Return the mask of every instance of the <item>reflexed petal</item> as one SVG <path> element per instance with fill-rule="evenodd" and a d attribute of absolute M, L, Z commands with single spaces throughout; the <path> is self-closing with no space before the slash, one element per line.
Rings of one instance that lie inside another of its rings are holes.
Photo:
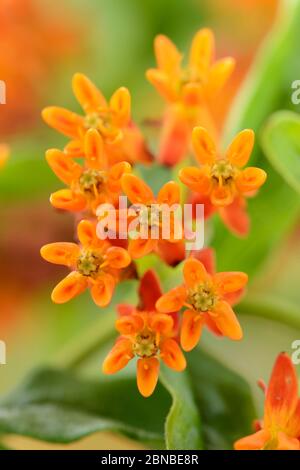
<path fill-rule="evenodd" d="M 80 253 L 80 249 L 78 245 L 74 243 L 64 242 L 59 242 L 55 243 L 48 244 L 42 247 L 40 252 L 42 257 L 47 261 L 56 264 L 60 265 L 64 265 L 70 267 L 74 265 Z"/>
<path fill-rule="evenodd" d="M 157 198 L 157 202 L 160 204 L 166 204 L 170 206 L 174 204 L 179 204 L 180 202 L 180 188 L 178 184 L 173 181 L 169 181 L 169 182 L 163 185 L 158 194 Z"/>
<path fill-rule="evenodd" d="M 118 304 L 117 307 L 117 314 L 120 316 L 125 316 L 130 315 L 134 312 L 135 308 L 135 307 L 129 304 Z"/>
<path fill-rule="evenodd" d="M 300 450 L 300 443 L 299 439 L 295 437 L 295 438 L 289 436 L 285 433 L 281 431 L 279 431 L 277 436 L 278 440 L 278 445 L 277 450 Z"/>
<path fill-rule="evenodd" d="M 202 85 L 198 83 L 187 83 L 182 87 L 181 94 L 182 99 L 185 105 L 189 107 L 205 106 L 204 100 L 205 100 L 204 90 Z"/>
<path fill-rule="evenodd" d="M 229 205 L 232 204 L 232 203 L 234 199 L 234 195 L 231 186 L 227 185 L 222 186 L 218 185 L 216 185 L 211 192 L 210 197 L 213 204 L 218 207 L 224 207 Z"/>
<path fill-rule="evenodd" d="M 146 77 L 148 80 L 156 89 L 161 95 L 162 97 L 168 101 L 174 101 L 177 97 L 177 95 L 175 91 L 172 87 L 170 81 L 170 79 L 166 73 L 158 69 L 149 69 L 146 73 Z"/>
<path fill-rule="evenodd" d="M 92 221 L 88 220 L 81 220 L 78 225 L 77 228 L 77 235 L 80 242 L 83 246 L 90 246 L 95 245 L 98 239 L 96 233 L 96 226 Z"/>
<path fill-rule="evenodd" d="M 213 164 L 216 158 L 216 147 L 214 142 L 206 130 L 202 127 L 194 127 L 192 134 L 192 142 L 196 158 L 202 164 Z"/>
<path fill-rule="evenodd" d="M 248 275 L 242 272 L 221 272 L 213 275 L 213 282 L 217 288 L 218 294 L 222 296 L 228 293 L 232 293 L 238 291 L 243 288 L 247 284 L 248 280 Z"/>
<path fill-rule="evenodd" d="M 195 70 L 195 74 L 202 77 L 207 73 L 214 56 L 214 36 L 212 31 L 207 28 L 203 28 L 197 32 L 193 39 L 190 52 L 189 62 L 190 68 Z"/>
<path fill-rule="evenodd" d="M 245 193 L 254 191 L 258 189 L 265 183 L 267 176 L 266 172 L 259 168 L 252 167 L 248 167 L 241 172 L 237 178 L 235 182 L 237 187 L 240 192 Z"/>
<path fill-rule="evenodd" d="M 132 344 L 130 340 L 125 338 L 121 338 L 123 339 L 118 340 L 112 349 L 106 357 L 103 363 L 102 369 L 103 373 L 107 374 L 111 374 L 115 373 L 124 368 L 133 357 L 134 355 L 132 351 Z"/>
<path fill-rule="evenodd" d="M 53 290 L 51 296 L 53 302 L 60 304 L 64 303 L 72 299 L 82 293 L 87 287 L 87 281 L 82 275 L 75 271 L 73 271 L 58 284 Z"/>
<path fill-rule="evenodd" d="M 129 123 L 131 112 L 131 97 L 129 92 L 127 88 L 121 87 L 113 94 L 110 100 L 110 109 L 114 112 L 113 117 L 114 123 L 119 127 L 123 127 Z"/>
<path fill-rule="evenodd" d="M 83 118 L 76 114 L 66 109 L 58 107 L 46 107 L 42 112 L 42 116 L 45 122 L 51 127 L 67 136 L 75 139 L 79 137 L 80 132 L 79 132 L 83 125 Z"/>
<path fill-rule="evenodd" d="M 84 152 L 87 164 L 89 168 L 104 169 L 107 167 L 107 159 L 104 150 L 104 146 L 102 137 L 99 132 L 95 129 L 89 129 L 86 133 L 84 139 Z"/>
<path fill-rule="evenodd" d="M 185 116 L 175 112 L 173 110 L 166 113 L 163 123 L 160 141 L 159 150 L 158 161 L 163 164 L 169 166 L 173 166 L 179 162 L 187 153 L 189 149 L 191 133 L 189 124 Z"/>
<path fill-rule="evenodd" d="M 185 282 L 188 287 L 194 287 L 198 284 L 206 281 L 210 279 L 210 277 L 207 272 L 203 264 L 198 260 L 194 258 L 189 258 L 185 261 L 183 269 L 183 274 Z"/>
<path fill-rule="evenodd" d="M 67 157 L 75 158 L 79 158 L 84 156 L 84 152 L 83 145 L 81 140 L 73 140 L 69 142 L 68 142 L 66 146 L 64 148 L 64 153 L 69 156 Z"/>
<path fill-rule="evenodd" d="M 94 301 L 98 306 L 103 307 L 107 306 L 110 302 L 115 288 L 116 282 L 114 278 L 110 274 L 104 273 L 98 276 L 96 281 L 94 285 L 92 286 L 91 290 L 91 294 Z"/>
<path fill-rule="evenodd" d="M 172 289 L 167 293 L 160 297 L 156 303 L 156 309 L 163 313 L 175 312 L 181 309 L 186 299 L 187 295 L 186 290 L 184 286 L 180 286 Z"/>
<path fill-rule="evenodd" d="M 210 98 L 214 98 L 216 94 L 218 94 L 224 86 L 232 73 L 234 69 L 235 65 L 235 61 L 232 57 L 228 57 L 215 62 L 209 70 L 207 84 L 205 88 L 206 93 Z"/>
<path fill-rule="evenodd" d="M 235 442 L 234 447 L 235 450 L 262 450 L 267 442 L 270 438 L 270 436 L 268 432 L 264 430 L 261 430 L 253 434 L 243 438 Z"/>
<path fill-rule="evenodd" d="M 148 254 L 152 252 L 156 248 L 157 244 L 157 240 L 147 239 L 137 239 L 135 240 L 130 240 L 129 242 L 128 251 L 132 259 L 137 259 L 147 255 Z"/>
<path fill-rule="evenodd" d="M 143 276 L 140 281 L 139 290 L 140 307 L 142 310 L 146 310 L 150 311 L 155 310 L 155 304 L 157 300 L 161 297 L 162 293 L 158 277 L 152 269 L 147 271 Z"/>
<path fill-rule="evenodd" d="M 143 316 L 131 314 L 133 315 L 122 316 L 118 319 L 116 321 L 115 325 L 118 332 L 123 335 L 132 335 L 137 333 L 143 329 L 144 327 L 144 322 L 142 317 Z"/>
<path fill-rule="evenodd" d="M 156 386 L 158 380 L 159 368 L 159 362 L 157 358 L 145 358 L 137 360 L 137 385 L 140 392 L 144 397 L 149 397 L 153 392 Z"/>
<path fill-rule="evenodd" d="M 245 129 L 238 134 L 233 140 L 229 146 L 226 152 L 226 157 L 234 166 L 242 167 L 246 165 L 249 159 L 253 149 L 255 136 L 253 130 L 249 129 Z"/>
<path fill-rule="evenodd" d="M 106 251 L 105 255 L 105 259 L 108 263 L 111 268 L 121 269 L 126 267 L 130 264 L 131 260 L 129 253 L 123 248 L 119 247 L 111 247 Z"/>
<path fill-rule="evenodd" d="M 170 39 L 163 35 L 158 35 L 155 39 L 154 44 L 155 54 L 157 62 L 158 68 L 162 70 L 169 75 L 173 76 L 174 79 L 174 75 L 178 74 L 180 68 L 180 64 L 182 56 L 175 45 Z"/>
<path fill-rule="evenodd" d="M 174 326 L 174 322 L 172 317 L 169 315 L 162 313 L 155 313 L 150 317 L 149 326 L 150 328 L 157 333 L 161 334 L 162 335 L 170 335 L 172 332 Z"/>
<path fill-rule="evenodd" d="M 186 310 L 183 315 L 181 329 L 180 339 L 181 345 L 184 351 L 191 351 L 198 343 L 200 339 L 202 333 L 204 322 L 204 316 L 197 313 L 191 310 Z"/>
<path fill-rule="evenodd" d="M 186 256 L 185 248 L 185 244 L 183 240 L 177 241 L 159 240 L 157 245 L 156 252 L 161 259 L 166 263 L 171 266 L 176 266 L 180 262 L 184 260 Z"/>
<path fill-rule="evenodd" d="M 205 168 L 189 167 L 185 167 L 179 171 L 179 177 L 182 183 L 184 183 L 187 187 L 193 191 L 203 194 L 208 194 L 211 184 L 210 178 L 207 173 L 207 169 Z"/>
<path fill-rule="evenodd" d="M 73 181 L 78 179 L 82 173 L 82 167 L 63 152 L 59 150 L 55 149 L 51 149 L 46 152 L 46 159 L 50 167 L 59 179 L 66 184 L 70 185 Z"/>
<path fill-rule="evenodd" d="M 217 327 L 224 335 L 233 340 L 238 340 L 242 339 L 243 335 L 241 327 L 237 318 L 231 307 L 227 302 L 223 301 L 219 301 L 211 315 L 212 320 L 214 321 Z"/>
<path fill-rule="evenodd" d="M 223 336 L 222 332 L 218 329 L 212 318 L 210 317 L 209 313 L 203 313 L 204 320 L 205 325 L 211 333 L 215 334 L 217 336 Z"/>
<path fill-rule="evenodd" d="M 177 371 L 183 371 L 186 367 L 186 360 L 178 344 L 175 340 L 170 338 L 162 342 L 160 346 L 160 355 L 165 364 L 169 367 Z"/>
<path fill-rule="evenodd" d="M 215 272 L 216 261 L 215 258 L 215 253 L 214 249 L 210 248 L 203 248 L 202 250 L 198 251 L 191 252 L 191 257 L 195 258 L 203 264 L 207 272 L 212 276 Z"/>
<path fill-rule="evenodd" d="M 239 236 L 244 236 L 248 234 L 250 226 L 250 222 L 249 217 L 247 211 L 246 202 L 244 199 L 240 199 L 236 198 L 233 203 L 228 206 L 219 209 L 219 213 L 221 218 L 226 226 L 234 233 Z"/>
<path fill-rule="evenodd" d="M 285 353 L 280 353 L 273 368 L 266 395 L 265 408 L 265 422 L 266 426 L 276 421 L 277 426 L 285 429 L 294 413 L 298 404 L 298 382 L 296 370 L 289 356 Z"/>
<path fill-rule="evenodd" d="M 150 187 L 142 180 L 136 176 L 132 174 L 127 174 L 127 173 L 122 176 L 121 182 L 122 188 L 124 192 L 127 196 L 132 204 L 141 203 L 147 204 L 155 201 L 154 195 Z"/>
<path fill-rule="evenodd" d="M 86 208 L 86 200 L 84 196 L 80 194 L 76 193 L 69 189 L 63 189 L 55 192 L 51 194 L 50 199 L 50 203 L 56 208 L 76 212 L 80 212 Z"/>
<path fill-rule="evenodd" d="M 117 163 L 110 168 L 108 176 L 109 174 L 108 186 L 111 192 L 112 191 L 120 191 L 121 184 L 120 182 L 123 175 L 131 172 L 131 165 L 127 162 L 123 162 Z"/>
<path fill-rule="evenodd" d="M 78 101 L 86 113 L 90 113 L 97 112 L 100 107 L 104 107 L 107 105 L 106 101 L 104 97 L 100 91 L 92 82 L 92 81 L 83 74 L 77 72 L 73 77 L 72 83 L 73 91 Z"/>

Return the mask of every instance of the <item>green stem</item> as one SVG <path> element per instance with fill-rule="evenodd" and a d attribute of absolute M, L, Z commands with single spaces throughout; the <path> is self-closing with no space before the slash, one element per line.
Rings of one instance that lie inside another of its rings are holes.
<path fill-rule="evenodd" d="M 240 303 L 236 308 L 239 314 L 252 316 L 259 317 L 278 322 L 282 323 L 295 328 L 300 329 L 300 313 L 298 308 L 284 299 L 280 299 L 264 297 L 258 297 L 252 296 L 251 299 L 245 301 Z"/>

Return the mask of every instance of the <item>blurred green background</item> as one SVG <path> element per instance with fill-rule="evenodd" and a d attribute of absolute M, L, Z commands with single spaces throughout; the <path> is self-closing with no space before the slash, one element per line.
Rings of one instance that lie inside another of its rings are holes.
<path fill-rule="evenodd" d="M 265 61 L 256 62 L 272 29 L 273 39 L 280 41 L 286 25 L 284 21 L 291 2 L 284 2 L 283 10 L 278 0 L 159 0 L 63 0 L 56 2 L 45 0 L 12 0 L 0 2 L 0 78 L 7 84 L 7 105 L 0 105 L 0 140 L 11 146 L 10 158 L 0 174 L 0 337 L 7 345 L 7 366 L 0 365 L 0 394 L 8 393 L 34 366 L 60 360 L 68 346 L 80 341 L 95 324 L 101 331 L 101 317 L 107 313 L 99 311 L 87 294 L 63 306 L 53 305 L 50 299 L 51 289 L 64 274 L 64 269 L 49 265 L 40 259 L 39 250 L 42 245 L 54 241 L 73 240 L 74 222 L 70 215 L 56 212 L 48 202 L 50 192 L 59 188 L 60 184 L 45 162 L 44 153 L 48 147 L 62 148 L 66 140 L 41 122 L 40 111 L 46 105 L 57 105 L 80 111 L 71 91 L 71 79 L 74 72 L 85 72 L 108 97 L 119 85 L 127 86 L 131 91 L 134 120 L 141 125 L 152 146 L 157 136 L 145 123 L 149 119 L 158 119 L 163 109 L 162 101 L 145 79 L 145 70 L 154 65 L 153 40 L 156 34 L 163 33 L 169 36 L 181 50 L 186 51 L 193 35 L 201 26 L 210 26 L 215 30 L 218 56 L 232 55 L 239 61 L 234 77 L 220 99 L 216 114 L 227 135 L 234 133 L 236 123 L 253 126 L 258 135 L 256 157 L 263 167 L 270 168 L 258 142 L 261 129 L 271 112 L 282 108 L 300 112 L 290 99 L 290 85 L 300 74 L 298 46 L 296 42 L 281 47 L 280 64 L 272 64 L 277 75 L 269 77 L 271 83 L 264 81 L 262 70 L 254 71 L 265 87 L 265 101 L 258 99 L 250 111 L 240 118 L 242 101 L 237 101 L 227 121 L 233 99 L 251 95 L 251 86 L 245 78 L 252 66 L 261 67 L 273 58 L 268 46 L 265 51 Z M 255 391 L 255 381 L 260 377 L 267 379 L 276 354 L 283 349 L 290 353 L 292 340 L 300 339 L 299 320 L 275 322 L 276 310 L 283 318 L 287 311 L 289 318 L 299 314 L 300 290 L 299 196 L 289 189 L 273 169 L 271 175 L 257 202 L 250 205 L 255 231 L 248 241 L 238 242 L 222 228 L 212 237 L 220 268 L 228 270 L 244 268 L 252 276 L 249 292 L 240 311 L 246 339 L 238 344 L 218 340 L 206 333 L 203 339 L 204 348 L 245 377 Z M 111 435 L 103 434 L 75 445 L 88 448 L 135 447 L 139 445 Z M 86 373 L 96 376 L 100 374 L 101 354 L 91 364 Z M 19 448 L 38 447 L 27 439 L 14 438 L 13 445 Z M 260 408 L 263 397 L 256 395 Z M 273 91 L 268 102 L 269 87 Z M 270 320 L 266 310 L 271 309 Z"/>

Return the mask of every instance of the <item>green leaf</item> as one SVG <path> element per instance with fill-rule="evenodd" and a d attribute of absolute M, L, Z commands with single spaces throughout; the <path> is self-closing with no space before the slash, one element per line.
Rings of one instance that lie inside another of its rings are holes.
<path fill-rule="evenodd" d="M 51 369 L 45 369 L 37 372 L 22 386 L 0 404 L 0 434 L 13 433 L 51 442 L 68 443 L 81 438 L 97 431 L 116 431 L 121 432 L 130 437 L 144 441 L 153 441 L 163 445 L 164 419 L 171 404 L 169 394 L 159 385 L 154 395 L 146 400 L 138 393 L 135 379 L 110 379 L 95 381 L 84 381 L 67 372 Z"/>
<path fill-rule="evenodd" d="M 274 114 L 269 120 L 262 133 L 262 143 L 264 151 L 270 162 L 275 169 L 294 190 L 300 193 L 300 116 L 294 113 L 286 111 L 282 111 Z"/>
<path fill-rule="evenodd" d="M 196 348 L 188 357 L 188 368 L 194 389 L 194 395 L 201 415 L 202 423 L 203 436 L 206 449 L 231 449 L 235 440 L 252 432 L 251 425 L 255 415 L 254 407 L 249 386 L 241 377 L 227 368 L 207 354 Z"/>
<path fill-rule="evenodd" d="M 172 406 L 167 417 L 165 425 L 165 437 L 167 449 L 178 450 L 202 449 L 201 426 L 200 416 L 196 406 L 191 387 L 191 383 L 186 372 L 180 373 L 173 371 L 164 366 L 161 372 L 160 379 L 171 395 L 173 400 Z"/>

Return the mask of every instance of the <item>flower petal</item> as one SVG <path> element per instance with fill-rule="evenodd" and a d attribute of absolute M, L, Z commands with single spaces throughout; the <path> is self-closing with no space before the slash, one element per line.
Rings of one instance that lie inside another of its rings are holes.
<path fill-rule="evenodd" d="M 231 204 L 225 207 L 219 208 L 219 213 L 221 218 L 226 226 L 234 233 L 239 236 L 245 236 L 249 233 L 250 223 L 249 217 L 247 211 L 247 207 L 245 199 L 241 198 L 236 198 Z"/>
<path fill-rule="evenodd" d="M 217 289 L 219 295 L 222 296 L 228 293 L 232 293 L 238 291 L 243 288 L 244 288 L 248 281 L 248 274 L 241 272 L 221 272 L 213 275 L 213 282 Z"/>
<path fill-rule="evenodd" d="M 80 130 L 83 126 L 83 118 L 75 113 L 63 108 L 52 106 L 54 107 L 46 107 L 42 112 L 42 116 L 45 122 L 51 127 L 58 131 L 67 136 L 75 139 L 80 136 Z"/>
<path fill-rule="evenodd" d="M 145 397 L 149 397 L 153 392 L 156 386 L 158 380 L 159 368 L 159 362 L 157 358 L 144 358 L 137 361 L 137 385 L 140 393 Z"/>
<path fill-rule="evenodd" d="M 120 182 L 123 175 L 131 172 L 131 165 L 127 162 L 125 161 L 114 164 L 109 170 L 108 177 L 108 187 L 110 191 L 115 192 L 119 192 L 121 187 L 121 182 Z"/>
<path fill-rule="evenodd" d="M 212 31 L 207 28 L 203 28 L 198 31 L 195 35 L 192 42 L 189 59 L 189 64 L 192 70 L 194 70 L 195 76 L 205 76 L 207 73 L 214 56 L 214 36 Z"/>
<path fill-rule="evenodd" d="M 126 338 L 120 338 L 116 343 L 112 349 L 106 357 L 103 363 L 102 368 L 103 373 L 108 374 L 113 374 L 124 368 L 128 363 L 134 356 L 132 349 L 132 344 L 130 340 Z"/>
<path fill-rule="evenodd" d="M 55 192 L 51 194 L 50 199 L 50 203 L 56 208 L 74 212 L 78 212 L 83 211 L 86 207 L 86 200 L 84 196 L 80 194 L 76 193 L 69 189 L 63 189 Z"/>
<path fill-rule="evenodd" d="M 88 167 L 91 168 L 102 169 L 106 169 L 108 162 L 104 150 L 104 145 L 102 137 L 99 132 L 95 129 L 91 128 L 86 133 L 84 139 L 84 153 Z"/>
<path fill-rule="evenodd" d="M 258 189 L 265 183 L 267 176 L 266 172 L 259 168 L 253 167 L 249 167 L 240 172 L 235 182 L 238 190 L 243 193 L 246 193 L 254 191 Z"/>
<path fill-rule="evenodd" d="M 79 158 L 84 157 L 84 151 L 83 144 L 81 140 L 70 140 L 64 148 L 64 153 L 69 156 L 67 157 L 75 158 Z"/>
<path fill-rule="evenodd" d="M 148 254 L 152 252 L 156 248 L 157 244 L 157 240 L 155 238 L 154 240 L 150 239 L 137 239 L 135 240 L 130 240 L 129 242 L 128 251 L 132 259 L 137 259 L 147 255 Z"/>
<path fill-rule="evenodd" d="M 146 271 L 140 281 L 139 290 L 139 300 L 140 298 L 139 307 L 143 310 L 151 311 L 155 309 L 155 304 L 157 300 L 161 297 L 162 293 L 158 277 L 153 269 Z"/>
<path fill-rule="evenodd" d="M 171 84 L 169 76 L 165 72 L 158 69 L 148 69 L 146 72 L 146 77 L 149 82 L 153 85 L 163 98 L 167 100 L 172 102 L 176 99 L 177 95 Z"/>
<path fill-rule="evenodd" d="M 63 182 L 69 186 L 73 181 L 78 179 L 82 173 L 82 167 L 63 152 L 59 150 L 55 149 L 51 149 L 46 151 L 46 159 L 50 167 L 57 177 Z"/>
<path fill-rule="evenodd" d="M 270 438 L 270 434 L 266 431 L 265 430 L 261 430 L 259 431 L 246 437 L 240 439 L 234 443 L 234 449 L 237 450 L 262 450 L 267 442 Z"/>
<path fill-rule="evenodd" d="M 185 116 L 179 112 L 175 112 L 172 107 L 166 114 L 163 122 L 159 148 L 158 161 L 163 164 L 169 166 L 174 166 L 186 155 L 189 149 L 191 134 L 190 126 Z"/>
<path fill-rule="evenodd" d="M 206 281 L 210 279 L 210 277 L 207 272 L 203 264 L 198 260 L 194 258 L 189 258 L 184 262 L 183 273 L 184 279 L 187 286 L 192 288 L 196 286 L 198 284 Z"/>
<path fill-rule="evenodd" d="M 191 351 L 198 343 L 200 339 L 202 333 L 204 322 L 204 317 L 198 313 L 194 311 L 190 310 L 186 310 L 183 315 L 181 329 L 180 338 L 181 346 L 185 352 Z"/>
<path fill-rule="evenodd" d="M 0 168 L 2 168 L 5 164 L 8 159 L 10 153 L 9 146 L 5 144 L 0 144 Z"/>
<path fill-rule="evenodd" d="M 210 178 L 207 173 L 207 168 L 188 167 L 184 167 L 179 172 L 179 179 L 190 189 L 195 192 L 203 194 L 208 194 L 211 184 Z"/>
<path fill-rule="evenodd" d="M 91 289 L 91 294 L 94 301 L 99 307 L 103 307 L 107 306 L 110 302 L 115 288 L 116 282 L 113 276 L 107 273 L 102 273 L 97 279 L 95 283 Z"/>
<path fill-rule="evenodd" d="M 92 82 L 92 81 L 83 74 L 77 73 L 73 76 L 72 85 L 73 91 L 78 101 L 87 115 L 90 113 L 96 112 L 102 107 L 106 107 L 107 103 L 104 97 L 100 91 Z"/>
<path fill-rule="evenodd" d="M 174 324 L 173 318 L 169 315 L 164 313 L 154 313 L 150 318 L 149 323 L 149 327 L 154 331 L 159 334 L 166 336 L 171 334 L 173 330 Z"/>
<path fill-rule="evenodd" d="M 238 167 L 242 167 L 246 165 L 249 159 L 253 149 L 255 137 L 253 130 L 249 129 L 245 129 L 238 134 L 233 140 L 229 146 L 226 152 L 226 158 L 234 165 Z"/>
<path fill-rule="evenodd" d="M 127 174 L 127 173 L 122 176 L 121 182 L 122 188 L 124 192 L 127 196 L 132 204 L 141 203 L 147 204 L 155 201 L 154 195 L 150 187 L 142 180 L 136 176 L 132 174 Z"/>
<path fill-rule="evenodd" d="M 105 259 L 108 263 L 108 265 L 112 268 L 121 269 L 126 267 L 130 265 L 131 259 L 129 254 L 124 248 L 118 247 L 111 247 L 106 251 L 105 255 Z"/>
<path fill-rule="evenodd" d="M 234 194 L 231 186 L 227 185 L 220 186 L 219 184 L 215 186 L 211 192 L 210 197 L 212 204 L 218 207 L 223 207 L 228 206 L 233 203 L 234 198 Z"/>
<path fill-rule="evenodd" d="M 242 339 L 243 335 L 241 327 L 239 322 L 234 312 L 231 307 L 227 302 L 223 301 L 219 301 L 216 306 L 213 312 L 210 314 L 212 319 L 215 323 L 217 327 L 224 335 L 233 340 L 238 340 Z"/>
<path fill-rule="evenodd" d="M 235 66 L 235 60 L 230 57 L 225 58 L 215 62 L 210 69 L 208 74 L 207 85 L 205 86 L 205 90 L 206 94 L 209 98 L 213 98 L 219 93 L 226 83 L 233 71 Z"/>
<path fill-rule="evenodd" d="M 278 445 L 277 450 L 300 450 L 300 443 L 299 439 L 295 437 L 296 438 L 291 437 L 285 433 L 281 431 L 279 431 L 277 436 L 278 440 Z"/>
<path fill-rule="evenodd" d="M 186 290 L 184 286 L 180 286 L 172 289 L 161 297 L 160 297 L 156 303 L 156 309 L 160 312 L 165 313 L 176 312 L 181 309 L 184 304 L 187 296 Z"/>
<path fill-rule="evenodd" d="M 174 339 L 170 338 L 163 341 L 160 345 L 160 355 L 165 364 L 169 367 L 177 371 L 183 371 L 186 367 L 186 360 L 177 342 Z"/>
<path fill-rule="evenodd" d="M 165 72 L 167 75 L 171 75 L 178 74 L 182 57 L 180 53 L 174 43 L 167 37 L 163 35 L 157 35 L 154 42 L 154 47 L 158 68 Z"/>
<path fill-rule="evenodd" d="M 53 290 L 51 296 L 52 301 L 58 304 L 61 304 L 67 302 L 82 293 L 87 287 L 87 281 L 79 272 L 73 271 L 58 284 Z"/>
<path fill-rule="evenodd" d="M 198 161 L 202 164 L 207 164 L 212 165 L 216 158 L 216 147 L 214 142 L 204 127 L 194 127 L 192 134 L 192 142 L 195 155 Z"/>
<path fill-rule="evenodd" d="M 98 239 L 97 237 L 96 230 L 96 224 L 89 220 L 81 220 L 77 226 L 77 235 L 79 240 L 82 245 L 87 247 L 92 246 L 96 244 Z"/>
<path fill-rule="evenodd" d="M 78 257 L 80 253 L 80 249 L 78 245 L 74 243 L 64 242 L 56 242 L 58 243 L 53 243 L 45 245 L 41 248 L 40 253 L 43 259 L 49 262 L 60 265 L 64 265 L 70 267 L 74 266 Z"/>
<path fill-rule="evenodd" d="M 118 332 L 123 335 L 132 335 L 137 333 L 143 330 L 144 326 L 144 321 L 141 315 L 138 315 L 132 314 L 130 315 L 122 316 L 118 319 L 116 321 L 115 325 Z"/>
<path fill-rule="evenodd" d="M 123 127 L 127 125 L 130 121 L 131 109 L 131 97 L 128 89 L 124 87 L 120 87 L 112 96 L 110 100 L 110 107 L 113 112 L 113 118 L 114 124 L 119 127 Z"/>
<path fill-rule="evenodd" d="M 180 202 L 180 189 L 179 185 L 175 182 L 174 181 L 170 181 L 165 184 L 162 187 L 159 192 L 157 196 L 157 202 L 160 204 L 166 204 L 170 206 L 174 204 L 179 204 Z"/>

